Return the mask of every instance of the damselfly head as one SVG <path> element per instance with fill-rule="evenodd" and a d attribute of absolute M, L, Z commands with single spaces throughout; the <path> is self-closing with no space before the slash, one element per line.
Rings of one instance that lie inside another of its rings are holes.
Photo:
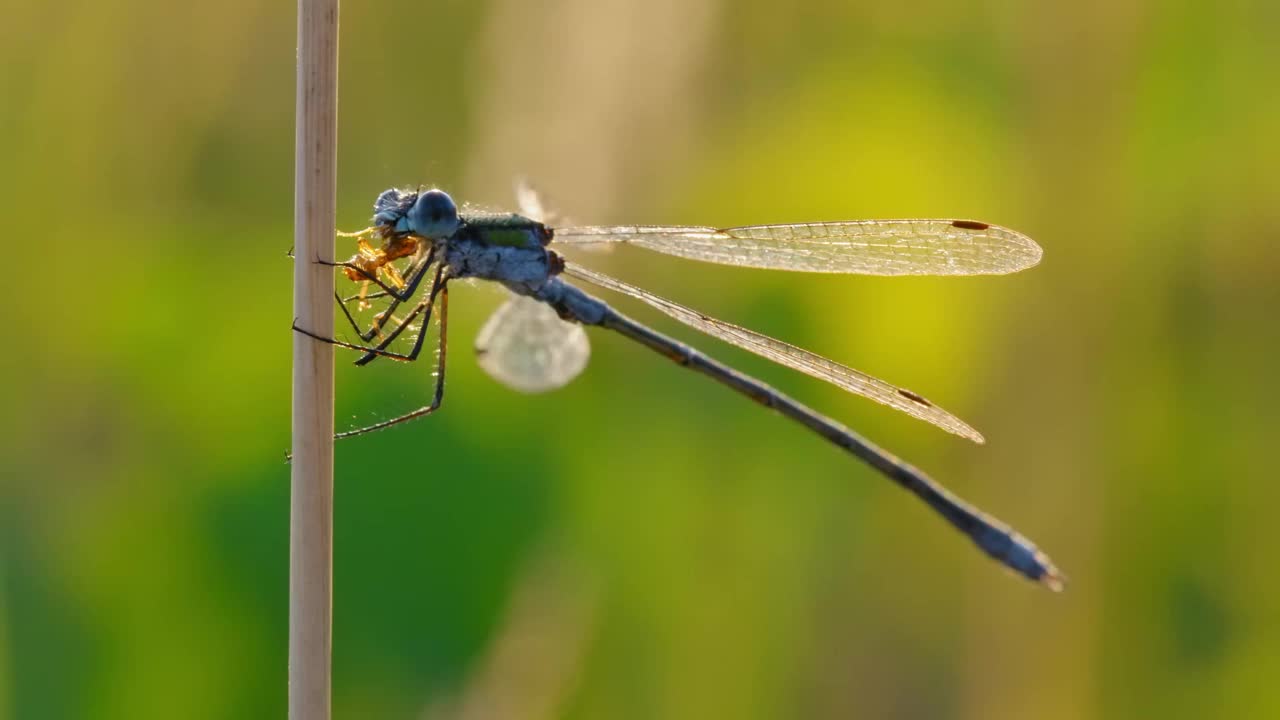
<path fill-rule="evenodd" d="M 408 230 L 417 236 L 432 240 L 440 240 L 450 237 L 457 231 L 459 225 L 458 210 L 456 204 L 448 194 L 441 190 L 432 189 L 420 193 L 407 214 Z"/>
<path fill-rule="evenodd" d="M 412 206 L 418 195 L 417 191 L 392 188 L 382 192 L 375 201 L 373 221 L 375 226 L 396 230 L 398 225 L 404 225 L 406 213 Z M 404 227 L 398 229 L 404 232 Z"/>

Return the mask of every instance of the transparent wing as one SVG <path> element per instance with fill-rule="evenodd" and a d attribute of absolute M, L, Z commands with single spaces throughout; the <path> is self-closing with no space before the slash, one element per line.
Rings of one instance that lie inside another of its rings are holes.
<path fill-rule="evenodd" d="M 494 379 L 507 386 L 526 393 L 536 393 L 559 389 L 580 374 L 588 362 L 590 349 L 586 333 L 580 325 L 565 322 L 547 305 L 527 297 L 513 295 L 489 319 L 481 329 L 475 344 L 479 365 Z"/>
<path fill-rule="evenodd" d="M 536 221 L 545 223 L 552 222 L 550 214 L 545 208 L 540 195 L 527 178 L 522 176 L 517 178 L 514 184 L 514 188 L 520 213 L 526 217 Z"/>
<path fill-rule="evenodd" d="M 627 243 L 665 254 L 719 264 L 794 271 L 880 275 L 967 275 L 1012 273 L 1038 264 L 1043 251 L 1032 239 L 1012 230 L 974 220 L 872 220 L 748 226 L 722 229 L 692 226 L 595 226 L 556 228 L 554 237 L 557 244 Z"/>
<path fill-rule="evenodd" d="M 519 176 L 514 183 L 514 189 L 520 214 L 526 217 L 548 225 L 567 224 L 571 222 L 555 207 L 547 204 L 541 194 L 531 183 L 527 177 Z"/>
<path fill-rule="evenodd" d="M 733 324 L 711 318 L 696 311 L 600 273 L 575 265 L 568 265 L 565 274 L 640 300 L 681 322 L 712 336 L 778 363 L 831 383 L 849 392 L 874 400 L 978 443 L 985 442 L 983 436 L 963 421 L 919 395 L 803 349 Z"/>

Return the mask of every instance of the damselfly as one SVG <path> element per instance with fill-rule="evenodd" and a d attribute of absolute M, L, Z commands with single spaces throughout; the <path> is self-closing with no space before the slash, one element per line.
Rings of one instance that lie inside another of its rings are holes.
<path fill-rule="evenodd" d="M 340 439 L 379 430 L 436 412 L 443 400 L 447 351 L 448 284 L 453 280 L 470 278 L 498 282 L 513 294 L 482 328 L 476 343 L 481 366 L 500 382 L 530 393 L 565 385 L 584 369 L 590 351 L 583 325 L 610 329 L 781 413 L 858 458 L 913 493 L 995 559 L 1031 579 L 1058 590 L 1064 580 L 1047 556 L 1026 538 L 962 500 L 922 473 L 848 429 L 767 385 L 627 317 L 564 279 L 572 278 L 640 300 L 667 315 L 706 334 L 981 443 L 984 438 L 968 424 L 919 395 L 800 348 L 714 318 L 565 259 L 549 247 L 623 243 L 674 256 L 720 264 L 795 271 L 881 275 L 968 275 L 1012 273 L 1038 264 L 1042 249 L 1028 237 L 1006 228 L 970 220 L 872 220 L 763 225 L 728 228 L 648 225 L 551 227 L 536 193 L 522 185 L 518 191 L 521 214 L 460 211 L 444 191 L 387 189 L 377 197 L 372 227 L 342 236 L 357 238 L 357 253 L 337 266 L 361 287 L 357 295 L 336 298 L 340 309 L 365 345 L 318 336 L 294 324 L 295 331 L 363 354 L 355 363 L 362 366 L 381 356 L 411 362 L 419 357 L 433 312 L 439 323 L 435 388 L 431 404 L 391 419 L 335 435 Z M 388 304 L 363 328 L 348 306 L 354 301 L 360 310 L 383 298 Z M 394 352 L 390 347 L 408 329 L 413 337 L 409 352 Z M 429 289 L 414 303 L 418 288 L 429 275 Z M 403 304 L 410 308 L 401 318 L 394 314 Z"/>

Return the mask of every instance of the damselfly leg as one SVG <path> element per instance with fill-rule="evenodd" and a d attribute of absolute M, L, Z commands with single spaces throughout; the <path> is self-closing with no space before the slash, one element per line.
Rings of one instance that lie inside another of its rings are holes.
<path fill-rule="evenodd" d="M 366 353 L 354 363 L 362 366 L 376 357 L 386 357 L 403 361 L 415 361 L 422 349 L 426 334 L 426 329 L 430 322 L 434 303 L 438 295 L 447 291 L 447 279 L 444 275 L 444 267 L 440 266 L 436 274 L 430 293 L 376 346 L 360 345 L 318 335 L 294 324 L 292 329 L 313 338 L 337 346 Z M 411 351 L 407 353 L 398 353 L 385 349 L 393 342 L 420 316 L 425 314 L 422 325 L 417 331 Z"/>
<path fill-rule="evenodd" d="M 430 404 L 400 416 L 364 427 L 337 433 L 334 439 L 341 439 L 368 433 L 431 414 L 440 408 L 443 402 L 447 354 L 448 280 L 442 267 L 437 272 L 430 292 L 378 347 L 358 345 L 320 336 L 294 324 L 292 329 L 314 339 L 341 347 L 364 352 L 362 360 L 382 356 L 408 362 L 416 360 L 421 352 L 437 298 L 439 302 L 438 320 L 439 330 L 435 376 L 435 386 Z M 393 341 L 419 316 L 423 316 L 422 326 L 417 330 L 412 350 L 404 354 L 387 351 L 385 347 Z"/>
<path fill-rule="evenodd" d="M 447 280 L 439 287 L 440 306 L 439 311 L 439 332 L 435 378 L 435 387 L 431 404 L 405 414 L 367 426 L 334 434 L 334 439 L 342 439 L 380 430 L 398 424 L 431 414 L 441 407 L 444 394 L 447 351 L 447 333 L 448 293 Z M 408 360 L 415 359 L 420 348 L 425 331 L 420 331 L 412 357 L 402 358 Z"/>
<path fill-rule="evenodd" d="M 378 284 L 383 290 L 377 293 L 367 295 L 363 292 L 345 299 L 340 296 L 335 297 L 346 318 L 362 339 L 367 343 L 380 334 L 387 320 L 403 302 L 407 302 L 414 295 L 433 262 L 436 254 L 434 245 L 425 256 L 416 259 L 410 264 L 403 289 L 397 290 L 389 287 L 378 278 L 378 272 L 385 267 L 394 267 L 388 262 L 364 267 L 349 261 L 345 263 L 321 263 L 352 270 L 356 274 L 371 282 Z M 373 317 L 369 328 L 365 329 L 361 328 L 348 308 L 347 303 L 354 300 L 361 302 L 388 296 L 393 298 L 387 307 Z"/>
<path fill-rule="evenodd" d="M 415 339 L 414 348 L 409 357 L 403 358 L 411 361 L 415 359 L 422 343 L 422 335 L 430 319 L 432 306 L 438 293 L 444 291 L 447 285 L 448 279 L 445 266 L 441 264 L 438 268 L 430 291 L 425 299 L 419 302 L 412 311 L 380 340 L 379 344 L 367 350 L 365 355 L 355 361 L 355 365 L 362 366 L 371 362 L 378 356 L 388 356 L 385 351 L 411 324 L 416 317 L 425 311 L 426 317 Z M 385 312 L 389 313 L 394 305 Z"/>

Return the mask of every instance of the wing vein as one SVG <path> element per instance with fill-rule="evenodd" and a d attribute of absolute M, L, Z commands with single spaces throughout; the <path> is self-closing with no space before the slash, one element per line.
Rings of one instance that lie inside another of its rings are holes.
<path fill-rule="evenodd" d="M 983 436 L 965 422 L 915 393 L 806 350 L 737 325 L 716 319 L 604 274 L 576 265 L 567 265 L 564 274 L 642 301 L 669 316 L 704 333 L 770 360 L 828 382 L 849 392 L 881 403 L 978 443 L 985 442 Z"/>
<path fill-rule="evenodd" d="M 1029 237 L 1006 228 L 973 221 L 945 220 L 864 220 L 858 221 L 760 225 L 719 229 L 699 226 L 596 226 L 556 228 L 555 242 L 565 245 L 625 243 L 668 255 L 707 262 L 737 266 L 809 272 L 884 275 L 956 275 L 1005 274 L 1037 265 L 1043 252 Z"/>

